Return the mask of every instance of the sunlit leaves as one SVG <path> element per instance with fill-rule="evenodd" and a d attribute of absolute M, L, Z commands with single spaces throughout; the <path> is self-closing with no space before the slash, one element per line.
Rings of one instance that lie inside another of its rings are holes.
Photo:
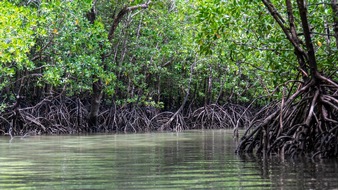
<path fill-rule="evenodd" d="M 34 46 L 35 42 L 34 30 L 36 26 L 37 18 L 35 13 L 30 10 L 23 7 L 17 7 L 6 1 L 2 1 L 0 4 L 0 64 L 3 65 L 7 63 L 12 63 L 19 68 L 25 67 L 26 65 L 30 67 L 34 66 L 30 62 L 27 55 L 29 52 L 31 47 Z"/>
<path fill-rule="evenodd" d="M 36 48 L 36 52 L 48 56 L 49 60 L 48 62 L 44 61 L 40 63 L 49 65 L 44 72 L 44 77 L 47 82 L 56 86 L 62 84 L 69 83 L 73 88 L 88 89 L 91 85 L 93 75 L 99 76 L 103 79 L 109 81 L 109 84 L 112 84 L 113 78 L 105 72 L 102 63 L 102 55 L 109 52 L 110 46 L 107 37 L 107 32 L 103 24 L 98 20 L 91 24 L 85 16 L 85 14 L 89 9 L 91 4 L 88 2 L 80 1 L 68 2 L 62 1 L 64 2 L 50 3 L 42 3 L 39 8 L 40 26 L 46 32 L 45 35 L 40 38 L 38 46 Z"/>

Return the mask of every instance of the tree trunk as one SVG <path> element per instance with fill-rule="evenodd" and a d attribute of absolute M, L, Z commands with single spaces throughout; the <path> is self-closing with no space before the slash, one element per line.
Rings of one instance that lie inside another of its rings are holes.
<path fill-rule="evenodd" d="M 97 127 L 98 125 L 98 117 L 101 100 L 102 96 L 102 92 L 103 88 L 102 83 L 99 79 L 98 81 L 94 82 L 92 86 L 93 93 L 92 91 L 91 107 L 89 117 L 89 125 L 92 129 L 92 127 Z"/>
<path fill-rule="evenodd" d="M 103 91 L 103 87 L 102 82 L 97 76 L 93 76 L 93 80 L 96 82 L 93 82 L 92 87 L 91 107 L 89 115 L 88 122 L 90 128 L 97 127 L 98 125 L 98 117 Z M 147 3 L 134 6 L 128 7 L 127 6 L 122 9 L 114 19 L 113 23 L 109 31 L 108 38 L 109 41 L 112 41 L 114 34 L 115 31 L 118 25 L 121 21 L 123 17 L 123 16 L 132 11 L 140 8 L 144 9 L 148 7 L 148 6 L 151 1 L 148 1 Z M 87 15 L 87 17 L 91 23 L 94 23 L 96 17 L 96 13 L 95 8 L 97 0 L 93 1 L 92 9 L 90 11 Z M 107 57 L 107 55 L 101 55 L 102 61 L 102 66 L 106 69 L 105 61 L 105 57 Z"/>
<path fill-rule="evenodd" d="M 311 37 L 310 27 L 308 22 L 307 9 L 304 0 L 297 0 L 298 7 L 302 24 L 303 33 L 304 33 L 305 42 L 307 50 L 307 56 L 308 62 L 310 69 L 312 78 L 313 77 L 315 77 L 317 72 L 317 64 L 316 60 L 315 53 Z"/>
<path fill-rule="evenodd" d="M 338 9 L 337 0 L 332 0 L 331 4 L 333 12 L 334 20 L 334 30 L 335 34 L 334 34 L 336 41 L 336 46 L 338 49 Z"/>

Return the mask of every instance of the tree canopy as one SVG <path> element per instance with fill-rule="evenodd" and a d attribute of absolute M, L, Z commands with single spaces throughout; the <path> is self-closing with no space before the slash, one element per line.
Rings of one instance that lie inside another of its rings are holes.
<path fill-rule="evenodd" d="M 319 2 L 315 0 L 301 1 L 287 0 L 283 3 L 273 0 L 250 1 L 242 0 L 160 0 L 156 1 L 144 0 L 84 0 L 33 1 L 13 0 L 0 1 L 0 110 L 1 114 L 0 123 L 2 133 L 12 135 L 34 130 L 39 133 L 63 133 L 70 132 L 99 131 L 178 130 L 196 128 L 230 127 L 247 126 L 251 117 L 255 117 L 251 111 L 266 106 L 272 109 L 264 112 L 282 116 L 276 128 L 282 128 L 288 114 L 300 116 L 289 110 L 310 109 L 299 115 L 312 114 L 301 121 L 288 123 L 291 126 L 304 124 L 319 126 L 324 122 L 328 130 L 317 129 L 323 131 L 333 130 L 337 122 L 334 118 L 338 108 L 334 91 L 337 79 L 338 11 L 336 0 Z M 299 105 L 313 105 L 276 112 L 286 102 L 292 105 L 299 100 Z M 269 129 L 254 125 L 255 131 L 259 131 L 254 140 L 247 136 L 251 143 L 264 133 L 266 140 Z M 275 140 L 287 131 L 276 130 Z M 272 102 L 281 102 L 275 106 L 268 106 Z M 264 141 L 257 141 L 261 146 Z"/>

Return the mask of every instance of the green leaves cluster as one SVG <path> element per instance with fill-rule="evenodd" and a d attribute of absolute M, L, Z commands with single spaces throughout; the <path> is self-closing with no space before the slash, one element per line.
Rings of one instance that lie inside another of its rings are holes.
<path fill-rule="evenodd" d="M 125 7 L 139 5 L 147 1 L 112 0 L 96 1 L 96 20 L 92 24 L 87 17 L 92 7 L 93 0 L 53 1 L 35 1 L 31 3 L 18 0 L 12 1 L 0 1 L 0 90 L 8 86 L 11 91 L 20 92 L 18 81 L 23 81 L 27 93 L 31 90 L 51 88 L 59 93 L 64 90 L 71 96 L 91 92 L 93 82 L 101 81 L 108 100 L 116 102 L 122 106 L 128 104 L 138 104 L 169 109 L 180 106 L 183 98 L 187 95 L 194 106 L 201 106 L 204 102 L 223 103 L 230 101 L 247 102 L 259 96 L 270 94 L 276 86 L 296 77 L 298 72 L 293 48 L 262 3 L 258 1 L 230 0 L 200 0 L 196 1 L 178 0 L 163 0 L 153 1 L 147 9 L 140 9 L 126 15 L 119 24 L 112 40 L 108 41 L 108 33 L 119 11 Z M 327 4 L 311 0 L 309 3 L 310 21 L 314 29 L 313 39 L 316 43 L 316 51 L 322 71 L 336 71 L 337 51 L 331 34 L 329 39 L 325 36 L 327 27 L 333 25 L 332 11 Z M 285 7 L 281 5 L 277 9 L 285 13 Z M 287 21 L 287 15 L 281 14 Z"/>
<path fill-rule="evenodd" d="M 220 1 L 201 0 L 194 4 L 197 10 L 195 23 L 200 29 L 196 39 L 200 46 L 200 52 L 209 55 L 215 55 L 220 59 L 219 64 L 223 66 L 226 70 L 223 77 L 225 77 L 224 88 L 228 91 L 233 92 L 244 100 L 248 100 L 263 94 L 270 94 L 277 85 L 291 79 L 295 75 L 294 66 L 295 59 L 293 56 L 293 50 L 289 43 L 285 40 L 285 37 L 279 28 L 260 1 L 236 1 L 232 0 L 228 1 Z"/>
<path fill-rule="evenodd" d="M 70 84 L 73 91 L 80 90 L 89 90 L 93 81 L 92 75 L 96 75 L 103 79 L 108 86 L 114 80 L 115 76 L 106 72 L 103 67 L 102 62 L 102 56 L 108 53 L 110 49 L 110 44 L 107 37 L 107 33 L 102 22 L 96 20 L 94 24 L 91 24 L 85 15 L 89 10 L 91 6 L 91 2 L 79 1 L 61 1 L 53 4 L 43 3 L 41 4 L 38 11 L 40 18 L 40 27 L 44 29 L 45 33 L 39 40 L 33 51 L 37 55 L 42 55 L 42 58 L 38 61 L 40 66 L 44 67 L 44 81 L 55 86 Z"/>
<path fill-rule="evenodd" d="M 1 1 L 0 4 L 0 71 L 1 75 L 13 76 L 15 72 L 15 68 L 22 69 L 23 67 L 30 68 L 34 67 L 34 64 L 29 60 L 28 55 L 30 51 L 31 47 L 35 46 L 35 41 L 37 22 L 37 16 L 35 12 L 27 8 L 23 7 L 18 7 L 6 1 Z"/>

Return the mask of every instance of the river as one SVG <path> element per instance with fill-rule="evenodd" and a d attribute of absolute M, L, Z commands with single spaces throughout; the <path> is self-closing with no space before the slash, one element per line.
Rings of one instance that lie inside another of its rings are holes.
<path fill-rule="evenodd" d="M 338 189 L 338 159 L 314 161 L 307 159 L 296 160 L 276 158 L 272 158 L 264 161 L 258 157 L 248 155 L 239 156 L 234 153 L 236 142 L 232 137 L 232 130 L 197 130 L 177 133 L 107 134 L 80 136 L 39 136 L 24 138 L 16 138 L 10 141 L 9 137 L 0 137 L 0 190 L 13 189 L 80 189 L 197 189 Z"/>

